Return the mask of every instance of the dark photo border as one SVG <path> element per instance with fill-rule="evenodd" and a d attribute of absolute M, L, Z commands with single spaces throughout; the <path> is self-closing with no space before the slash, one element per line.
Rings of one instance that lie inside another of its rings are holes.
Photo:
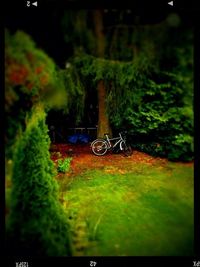
<path fill-rule="evenodd" d="M 115 1 L 109 1 L 67 0 L 58 1 L 54 0 L 35 0 L 29 2 L 38 2 L 38 7 L 33 6 L 28 8 L 25 4 L 27 1 L 21 0 L 17 0 L 12 3 L 5 0 L 4 15 L 5 23 L 8 18 L 7 14 L 14 12 L 19 12 L 30 12 L 30 15 L 35 19 L 31 22 L 37 24 L 37 13 L 36 9 L 44 10 L 44 17 L 48 10 L 48 9 L 57 8 L 61 8 L 66 6 L 70 8 L 88 8 L 103 7 L 110 8 L 110 7 L 122 9 L 129 7 L 132 8 L 136 7 L 134 12 L 151 13 L 152 17 L 156 16 L 159 20 L 174 8 L 174 12 L 179 12 L 188 18 L 194 26 L 194 33 L 195 37 L 194 44 L 194 118 L 195 132 L 194 145 L 195 149 L 194 172 L 194 207 L 195 213 L 194 219 L 195 223 L 194 246 L 195 247 L 194 256 L 190 257 L 156 256 L 148 257 L 150 256 L 140 257 L 135 256 L 119 257 L 114 256 L 106 257 L 96 257 L 92 256 L 82 257 L 53 257 L 35 258 L 11 257 L 4 247 L 5 239 L 5 183 L 4 179 L 1 179 L 1 190 L 0 194 L 2 198 L 0 202 L 3 204 L 1 208 L 1 222 L 3 227 L 1 227 L 2 245 L 2 249 L 6 262 L 5 266 L 22 267 L 56 266 L 60 267 L 85 266 L 156 266 L 195 266 L 200 267 L 200 189 L 200 132 L 199 128 L 200 122 L 200 77 L 199 72 L 200 68 L 200 44 L 199 40 L 200 34 L 200 28 L 198 25 L 198 17 L 200 13 L 200 9 L 194 6 L 193 2 L 185 4 L 181 1 L 174 1 L 174 7 L 172 7 L 167 4 L 170 1 L 162 0 L 143 1 L 137 0 L 135 6 L 128 0 L 119 2 Z M 4 122 L 5 116 L 0 117 L 2 127 L 1 128 L 1 151 L 5 150 L 4 143 Z M 2 165 L 1 167 L 2 173 L 5 177 L 4 153 L 0 153 Z M 4 101 L 1 101 L 2 114 L 4 114 Z M 4 93 L 1 91 L 1 100 L 4 100 Z M 4 77 L 2 77 L 2 84 L 4 84 Z M 17 263 L 22 263 L 22 265 L 17 265 Z M 4 47 L 2 47 L 2 52 L 4 51 Z M 2 54 L 2 63 L 3 61 L 3 52 Z M 1 73 L 4 73 L 3 69 Z M 35 11 L 35 16 L 33 15 Z"/>

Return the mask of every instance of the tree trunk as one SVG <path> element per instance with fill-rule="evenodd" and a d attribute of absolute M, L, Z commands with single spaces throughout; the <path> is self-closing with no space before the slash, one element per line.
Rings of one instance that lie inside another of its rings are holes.
<path fill-rule="evenodd" d="M 98 116 L 98 130 L 97 134 L 98 138 L 101 137 L 103 137 L 105 133 L 107 133 L 111 136 L 112 134 L 108 117 L 106 113 L 106 105 L 105 101 L 106 97 L 106 92 L 104 82 L 105 81 L 101 80 L 98 83 L 97 92 L 98 90 L 98 103 L 99 107 Z"/>
<path fill-rule="evenodd" d="M 109 121 L 109 119 L 106 113 L 106 102 L 105 104 L 106 96 L 106 90 L 105 85 L 103 80 L 99 80 L 97 87 L 98 95 L 98 106 L 99 110 L 98 117 L 98 124 L 97 137 L 103 137 L 105 133 L 109 133 L 110 136 L 112 136 L 112 133 Z M 94 16 L 94 20 L 95 34 L 97 39 L 96 42 L 97 47 L 96 48 L 96 53 L 97 57 L 104 57 L 105 47 L 105 37 L 103 31 L 103 22 L 102 11 L 100 10 L 94 10 L 93 14 Z"/>

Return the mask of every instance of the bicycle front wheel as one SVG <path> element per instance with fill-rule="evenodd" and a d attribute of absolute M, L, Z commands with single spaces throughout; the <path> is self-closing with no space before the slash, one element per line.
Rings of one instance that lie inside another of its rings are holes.
<path fill-rule="evenodd" d="M 121 147 L 123 152 L 125 156 L 131 156 L 133 153 L 131 146 L 126 144 L 125 142 L 121 142 Z"/>
<path fill-rule="evenodd" d="M 100 156 L 104 155 L 107 151 L 108 149 L 107 142 L 104 140 L 96 139 L 98 140 L 93 141 L 91 145 L 92 151 L 95 155 Z"/>

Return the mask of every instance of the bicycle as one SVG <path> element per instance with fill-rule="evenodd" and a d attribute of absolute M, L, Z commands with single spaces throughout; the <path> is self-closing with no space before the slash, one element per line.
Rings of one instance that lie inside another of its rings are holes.
<path fill-rule="evenodd" d="M 132 150 L 131 146 L 126 143 L 126 139 L 125 135 L 123 138 L 122 135 L 124 133 L 119 133 L 119 137 L 111 138 L 109 138 L 109 134 L 104 134 L 105 138 L 99 138 L 95 140 L 91 143 L 91 148 L 93 153 L 98 156 L 102 156 L 106 154 L 107 151 L 112 149 L 114 152 L 118 147 L 118 152 L 119 150 L 123 151 L 126 156 L 128 156 L 132 155 Z M 114 140 L 114 145 L 113 143 Z"/>

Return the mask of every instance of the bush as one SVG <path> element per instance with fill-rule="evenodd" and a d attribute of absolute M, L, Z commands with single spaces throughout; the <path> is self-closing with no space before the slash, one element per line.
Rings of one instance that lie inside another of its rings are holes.
<path fill-rule="evenodd" d="M 60 159 L 58 159 L 58 166 L 57 168 L 58 172 L 62 172 L 64 173 L 68 171 L 70 167 L 70 163 L 72 159 L 73 158 L 65 158 L 64 160 Z"/>
<path fill-rule="evenodd" d="M 146 77 L 140 89 L 129 91 L 129 95 L 122 101 L 118 103 L 118 107 L 115 113 L 110 113 L 110 117 L 113 127 L 116 129 L 122 128 L 128 130 L 130 142 L 133 147 L 156 156 L 161 156 L 166 157 L 171 160 L 189 160 L 193 159 L 193 119 L 192 98 L 185 103 L 185 94 L 182 88 L 182 84 L 178 80 L 178 78 L 174 75 L 164 73 L 159 76 L 159 83 L 155 81 L 158 80 L 158 75 L 155 74 L 154 81 Z"/>
<path fill-rule="evenodd" d="M 37 47 L 35 43 L 29 35 L 21 31 L 17 31 L 15 34 L 11 34 L 6 29 L 5 36 L 5 107 L 7 119 L 6 124 L 5 142 L 6 144 L 6 156 L 12 159 L 12 149 L 15 144 L 15 139 L 18 131 L 21 126 L 24 126 L 27 113 L 31 110 L 32 107 L 42 102 L 46 109 L 53 108 L 64 108 L 68 103 L 69 95 L 65 89 L 65 84 L 57 67 L 53 60 L 42 50 Z"/>
<path fill-rule="evenodd" d="M 7 234 L 6 238 L 7 250 L 9 254 L 19 256 L 23 255 L 30 256 L 65 256 L 70 254 L 70 250 L 68 234 L 68 228 L 66 215 L 58 199 L 58 185 L 56 181 L 53 177 L 55 175 L 52 161 L 50 160 L 49 147 L 50 141 L 47 132 L 47 127 L 45 124 L 45 113 L 39 108 L 33 112 L 33 116 L 28 121 L 26 129 L 19 139 L 17 144 L 15 153 L 12 179 L 11 208 L 8 219 Z"/>

